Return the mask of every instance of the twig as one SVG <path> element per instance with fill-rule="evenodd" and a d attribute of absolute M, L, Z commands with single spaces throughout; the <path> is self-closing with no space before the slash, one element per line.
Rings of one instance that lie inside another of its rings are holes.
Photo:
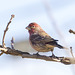
<path fill-rule="evenodd" d="M 74 58 L 73 52 L 72 51 L 72 47 L 70 47 L 70 51 L 73 58 Z"/>
<path fill-rule="evenodd" d="M 3 53 L 12 55 L 17 56 L 21 56 L 23 58 L 27 58 L 40 59 L 44 60 L 49 61 L 59 62 L 64 64 L 67 65 L 71 64 L 75 64 L 75 58 L 63 57 L 55 57 L 42 55 L 37 54 L 39 55 L 35 54 L 32 55 L 27 52 L 23 52 L 20 50 L 18 50 L 12 49 L 8 47 L 6 48 L 2 48 Z M 3 51 L 3 49 L 4 49 L 4 50 Z"/>
<path fill-rule="evenodd" d="M 0 45 L 0 53 L 1 51 L 0 56 L 5 52 L 3 52 L 5 50 L 6 51 L 3 47 L 2 49 L 2 45 Z M 2 51 L 2 50 L 3 50 L 3 51 Z"/>
<path fill-rule="evenodd" d="M 11 15 L 11 17 L 9 21 L 5 30 L 4 31 L 2 43 L 2 46 L 5 47 L 5 45 L 4 41 L 6 33 L 8 29 L 8 27 L 10 24 L 15 15 Z"/>
<path fill-rule="evenodd" d="M 69 32 L 75 34 L 75 30 L 74 32 L 71 28 L 69 31 Z"/>
<path fill-rule="evenodd" d="M 7 49 L 5 48 L 0 48 L 1 51 L 7 52 Z"/>
<path fill-rule="evenodd" d="M 0 57 L 3 53 L 2 51 L 0 54 Z"/>
<path fill-rule="evenodd" d="M 11 42 L 11 48 L 14 49 L 14 37 L 12 37 Z"/>

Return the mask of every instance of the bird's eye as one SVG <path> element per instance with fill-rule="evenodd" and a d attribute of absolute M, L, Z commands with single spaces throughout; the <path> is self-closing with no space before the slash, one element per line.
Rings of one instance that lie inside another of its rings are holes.
<path fill-rule="evenodd" d="M 35 26 L 32 26 L 32 28 L 35 28 Z"/>

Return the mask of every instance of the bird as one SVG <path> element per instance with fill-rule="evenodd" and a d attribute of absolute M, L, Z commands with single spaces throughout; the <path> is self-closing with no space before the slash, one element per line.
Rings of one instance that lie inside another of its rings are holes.
<path fill-rule="evenodd" d="M 52 56 L 55 56 L 53 52 L 55 47 L 57 47 L 61 49 L 65 49 L 67 48 L 57 43 L 58 40 L 56 40 L 46 33 L 41 27 L 41 26 L 34 22 L 32 23 L 31 23 L 25 28 L 28 30 L 29 34 L 29 40 L 30 44 L 32 47 L 34 49 L 39 52 L 47 52 L 51 51 L 52 52 Z M 38 54 L 38 53 L 37 52 L 37 54 Z"/>

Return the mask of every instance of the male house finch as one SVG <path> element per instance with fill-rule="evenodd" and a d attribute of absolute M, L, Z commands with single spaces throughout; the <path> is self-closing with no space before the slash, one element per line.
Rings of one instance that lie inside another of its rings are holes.
<path fill-rule="evenodd" d="M 57 43 L 58 40 L 56 40 L 49 36 L 37 23 L 30 23 L 26 28 L 28 31 L 30 36 L 29 37 L 29 41 L 32 47 L 39 52 L 46 52 L 51 51 L 53 56 L 55 55 L 53 53 L 54 47 L 57 47 L 61 49 L 62 49 L 66 48 L 62 46 Z"/>

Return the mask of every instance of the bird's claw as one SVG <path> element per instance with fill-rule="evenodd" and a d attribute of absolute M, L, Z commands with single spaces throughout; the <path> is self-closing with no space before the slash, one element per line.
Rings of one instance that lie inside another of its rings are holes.
<path fill-rule="evenodd" d="M 53 53 L 52 56 L 53 58 L 57 58 L 56 57 Z"/>
<path fill-rule="evenodd" d="M 36 54 L 32 54 L 35 55 L 39 56 L 39 55 L 38 51 Z"/>
<path fill-rule="evenodd" d="M 59 58 L 52 53 L 52 56 L 49 57 L 55 58 Z"/>
<path fill-rule="evenodd" d="M 36 55 L 39 56 L 39 53 L 37 51 Z"/>

